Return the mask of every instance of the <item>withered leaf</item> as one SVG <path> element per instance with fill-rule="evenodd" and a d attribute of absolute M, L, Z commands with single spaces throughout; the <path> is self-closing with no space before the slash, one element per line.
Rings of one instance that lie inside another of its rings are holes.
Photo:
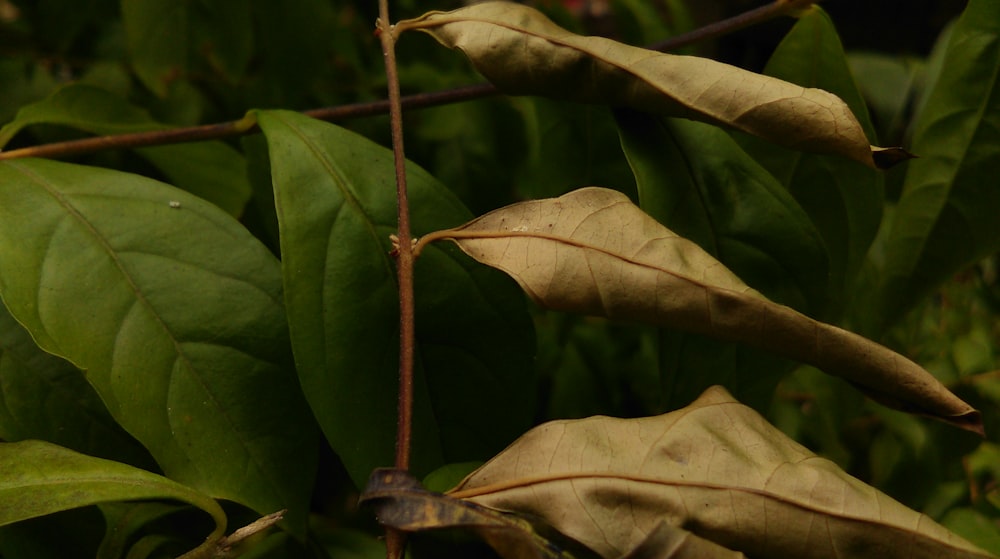
<path fill-rule="evenodd" d="M 511 559 L 591 559 L 596 556 L 576 542 L 560 542 L 572 546 L 574 553 L 537 533 L 532 524 L 516 515 L 494 510 L 471 502 L 456 499 L 424 489 L 417 480 L 404 471 L 394 469 L 382 468 L 374 471 L 360 500 L 361 503 L 373 507 L 380 523 L 403 531 L 414 532 L 451 528 L 465 530 L 478 535 L 504 558 Z"/>
<path fill-rule="evenodd" d="M 580 102 L 624 106 L 655 113 L 726 125 L 798 150 L 840 154 L 872 167 L 895 162 L 884 149 L 871 146 L 855 116 L 841 99 L 823 90 L 802 87 L 705 58 L 665 54 L 616 42 L 607 38 L 579 36 L 561 28 L 537 10 L 520 4 L 505 2 L 484 2 L 449 12 L 430 12 L 416 19 L 401 21 L 393 27 L 396 34 L 413 29 L 428 33 L 444 46 L 463 51 L 479 72 L 506 93 L 516 95 L 537 95 Z M 873 149 L 880 155 L 873 159 Z M 896 155 L 905 158 L 901 149 Z"/>
<path fill-rule="evenodd" d="M 629 419 L 603 417 L 549 422 L 533 429 L 450 491 L 449 495 L 492 508 L 539 516 L 553 527 L 610 559 L 645 542 L 663 521 L 722 546 L 756 558 L 955 559 L 988 558 L 987 554 L 928 518 L 854 478 L 828 460 L 819 457 L 786 436 L 751 409 L 734 400 L 722 387 L 712 387 L 687 408 L 656 417 Z"/>
<path fill-rule="evenodd" d="M 621 559 L 736 559 L 745 558 L 745 554 L 730 550 L 709 540 L 699 537 L 688 531 L 668 523 L 661 521 L 638 547 L 634 549 Z"/>
<path fill-rule="evenodd" d="M 694 243 L 675 234 L 636 207 L 624 194 L 611 190 L 589 186 L 557 198 L 518 203 L 490 212 L 457 228 L 426 235 L 416 247 L 439 238 L 449 238 L 474 259 L 509 273 L 537 304 L 545 308 L 603 316 L 616 320 L 643 322 L 740 342 L 809 364 L 850 381 L 878 401 L 891 407 L 936 418 L 982 435 L 981 414 L 957 397 L 922 367 L 895 352 L 854 333 L 812 319 L 788 307 L 774 303 L 744 283 L 726 267 Z"/>

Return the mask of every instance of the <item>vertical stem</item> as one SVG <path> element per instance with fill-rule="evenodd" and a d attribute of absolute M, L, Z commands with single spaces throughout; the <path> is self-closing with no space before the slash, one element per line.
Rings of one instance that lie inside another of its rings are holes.
<path fill-rule="evenodd" d="M 399 287 L 400 315 L 399 402 L 395 468 L 408 470 L 409 462 L 411 432 L 414 336 L 413 253 L 411 249 L 411 236 L 406 182 L 400 92 L 395 58 L 393 29 L 388 23 L 388 0 L 380 0 L 379 33 L 384 55 L 390 107 L 390 121 L 397 186 L 398 212 L 398 231 L 397 270 Z"/>
<path fill-rule="evenodd" d="M 414 255 L 411 249 L 411 236 L 406 179 L 400 92 L 394 47 L 395 39 L 389 17 L 388 0 L 379 0 L 379 14 L 378 29 L 385 63 L 390 111 L 390 122 L 397 187 L 398 247 L 396 251 L 400 314 L 398 417 L 395 462 L 396 469 L 405 470 L 409 469 L 413 397 L 413 361 L 415 337 L 415 324 L 413 274 Z M 402 559 L 406 544 L 406 534 L 390 528 L 386 535 L 387 559 Z"/>

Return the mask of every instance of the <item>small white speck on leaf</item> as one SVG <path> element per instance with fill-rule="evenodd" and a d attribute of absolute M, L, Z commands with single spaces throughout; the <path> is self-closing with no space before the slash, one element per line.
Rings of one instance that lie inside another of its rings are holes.
<path fill-rule="evenodd" d="M 174 209 L 178 209 L 182 206 L 180 202 L 175 200 L 171 200 L 170 202 L 169 200 L 169 206 Z"/>

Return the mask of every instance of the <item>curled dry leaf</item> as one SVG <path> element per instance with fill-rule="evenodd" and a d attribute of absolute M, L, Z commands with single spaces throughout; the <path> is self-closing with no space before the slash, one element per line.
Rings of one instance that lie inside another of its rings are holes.
<path fill-rule="evenodd" d="M 425 236 L 417 245 L 417 250 L 434 239 L 449 238 L 477 261 L 505 271 L 514 278 L 537 304 L 548 309 L 585 313 L 620 320 L 644 322 L 744 343 L 807 363 L 853 383 L 879 402 L 909 412 L 930 416 L 982 435 L 981 415 L 915 363 L 885 347 L 846 330 L 814 320 L 786 306 L 772 302 L 754 290 L 697 245 L 673 233 L 636 207 L 624 194 L 591 186 L 556 198 L 519 203 L 490 212 L 462 226 Z"/>
<path fill-rule="evenodd" d="M 754 411 L 736 401 L 722 387 L 712 387 L 688 407 L 657 417 L 630 419 L 602 417 L 546 423 L 531 430 L 449 492 L 451 496 L 499 510 L 507 510 L 540 517 L 562 533 L 583 543 L 607 558 L 617 557 L 648 539 L 659 523 L 666 522 L 720 545 L 756 558 L 844 558 L 968 559 L 992 557 L 920 513 L 907 508 L 786 437 Z"/>
<path fill-rule="evenodd" d="M 380 523 L 402 531 L 415 532 L 453 528 L 475 533 L 506 559 L 591 559 L 597 557 L 576 542 L 568 542 L 574 553 L 537 533 L 531 523 L 516 515 L 495 510 L 472 503 L 425 490 L 417 480 L 404 471 L 394 469 L 383 468 L 374 470 L 359 502 L 372 507 Z"/>
<path fill-rule="evenodd" d="M 397 34 L 413 28 L 429 34 L 446 47 L 461 50 L 481 73 L 503 91 L 515 95 L 538 95 L 581 102 L 626 106 L 645 111 L 725 125 L 798 150 L 840 154 L 875 168 L 905 157 L 903 149 L 872 147 L 855 117 L 841 98 L 822 90 L 803 87 L 704 58 L 665 54 L 620 43 L 606 38 L 579 36 L 559 27 L 537 10 L 520 4 L 504 2 L 484 2 L 449 12 L 430 12 L 418 18 L 399 22 L 394 29 Z"/>

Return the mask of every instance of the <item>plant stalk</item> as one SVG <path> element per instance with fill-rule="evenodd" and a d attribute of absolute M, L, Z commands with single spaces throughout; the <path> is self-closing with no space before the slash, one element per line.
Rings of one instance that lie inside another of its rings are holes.
<path fill-rule="evenodd" d="M 413 368 L 415 337 L 415 311 L 413 269 L 414 261 L 407 190 L 401 96 L 395 56 L 395 38 L 389 14 L 388 0 L 379 0 L 379 17 L 377 28 L 383 52 L 387 82 L 391 133 L 397 188 L 397 218 L 396 257 L 400 311 L 399 366 L 399 378 L 395 469 L 409 470 L 412 426 L 413 392 Z M 386 534 L 386 545 L 387 559 L 403 559 L 406 543 L 406 533 L 389 527 Z"/>
<path fill-rule="evenodd" d="M 397 213 L 398 225 L 396 242 L 398 246 L 395 252 L 399 287 L 400 311 L 399 400 L 395 468 L 408 471 L 410 455 L 411 423 L 413 396 L 412 392 L 413 358 L 415 339 L 414 321 L 413 264 L 412 238 L 407 193 L 401 98 L 395 56 L 393 29 L 389 23 L 388 0 L 379 0 L 380 17 L 377 25 L 383 51 L 387 81 L 391 132 L 397 188 Z"/>

